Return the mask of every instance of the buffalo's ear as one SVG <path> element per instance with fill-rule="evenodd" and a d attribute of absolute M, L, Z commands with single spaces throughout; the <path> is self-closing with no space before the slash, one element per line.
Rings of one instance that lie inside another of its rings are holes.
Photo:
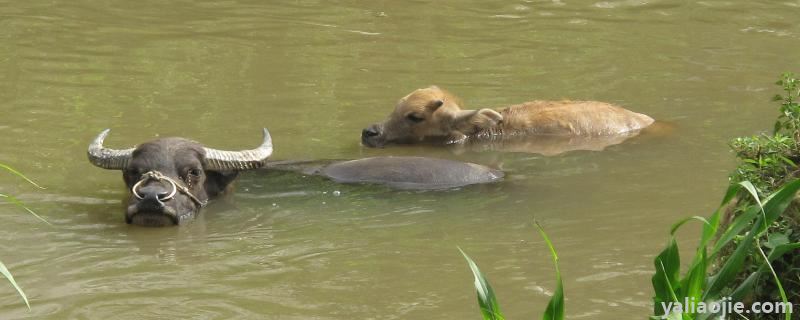
<path fill-rule="evenodd" d="M 456 113 L 454 119 L 455 128 L 459 131 L 468 134 L 487 129 L 495 126 L 503 120 L 503 116 L 499 112 L 487 108 L 477 110 L 461 110 Z"/>
<path fill-rule="evenodd" d="M 444 103 L 444 101 L 440 99 L 436 99 L 429 101 L 427 105 L 426 103 L 426 108 L 432 111 L 432 112 L 435 111 L 441 107 Z"/>
<path fill-rule="evenodd" d="M 238 171 L 205 171 L 206 177 L 204 186 L 206 192 L 209 197 L 212 197 L 219 194 L 224 192 L 231 183 L 235 180 L 238 175 Z"/>

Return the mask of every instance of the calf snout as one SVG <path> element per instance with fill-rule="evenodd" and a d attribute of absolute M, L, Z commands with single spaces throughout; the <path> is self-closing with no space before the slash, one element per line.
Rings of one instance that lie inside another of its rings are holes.
<path fill-rule="evenodd" d="M 378 125 L 372 125 L 362 130 L 362 138 L 368 138 L 378 136 L 381 134 L 380 129 Z"/>
<path fill-rule="evenodd" d="M 383 133 L 381 128 L 379 124 L 374 124 L 362 130 L 361 140 L 364 145 L 371 147 L 379 147 L 383 145 L 382 138 Z"/>

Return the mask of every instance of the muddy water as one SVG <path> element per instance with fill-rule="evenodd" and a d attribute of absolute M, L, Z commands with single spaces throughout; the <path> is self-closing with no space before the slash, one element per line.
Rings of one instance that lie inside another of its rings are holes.
<path fill-rule="evenodd" d="M 573 319 L 642 319 L 651 309 L 651 260 L 665 243 L 669 224 L 686 215 L 707 215 L 719 200 L 733 162 L 725 143 L 731 138 L 769 128 L 776 112 L 768 101 L 778 88 L 772 84 L 782 71 L 799 70 L 796 53 L 800 50 L 797 1 L 558 1 L 375 1 L 371 2 L 263 1 L 112 1 L 1 1 L 0 14 L 0 162 L 17 167 L 47 188 L 40 191 L 4 173 L 0 180 L 0 192 L 15 194 L 53 223 L 48 226 L 9 204 L 0 206 L 0 260 L 7 264 L 31 299 L 32 311 L 28 312 L 8 284 L 0 284 L 0 318 L 72 319 L 478 319 L 471 275 L 456 246 L 473 256 L 489 277 L 509 319 L 538 318 L 554 288 L 554 272 L 545 246 L 532 225 L 534 217 L 543 223 L 559 251 L 566 290 L 568 316 Z M 275 159 L 346 159 L 377 155 L 424 155 L 460 159 L 504 168 L 509 177 L 500 184 L 440 192 L 393 191 L 382 187 L 339 185 L 317 178 L 277 172 L 244 173 L 232 197 L 213 203 L 194 224 L 180 228 L 146 229 L 124 225 L 121 200 L 125 194 L 119 173 L 92 167 L 85 159 L 86 144 L 103 128 L 113 128 L 107 143 L 122 148 L 158 136 L 181 135 L 214 147 L 237 149 L 257 145 L 261 127 L 269 127 L 276 145 Z M 679 129 L 667 138 L 632 140 L 599 152 L 575 152 L 549 157 L 523 153 L 459 152 L 418 147 L 366 149 L 358 145 L 360 128 L 385 116 L 399 96 L 434 83 L 460 95 L 469 106 L 497 107 L 534 99 L 591 99 L 612 102 L 675 124 Z"/>

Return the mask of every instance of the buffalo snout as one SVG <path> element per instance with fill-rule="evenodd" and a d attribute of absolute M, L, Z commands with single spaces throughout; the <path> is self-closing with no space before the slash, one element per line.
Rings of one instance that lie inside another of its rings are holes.
<path fill-rule="evenodd" d="M 180 200 L 174 200 L 176 195 L 176 186 L 171 182 L 166 184 L 162 181 L 153 181 L 144 185 L 140 183 L 135 184 L 131 190 L 132 195 L 127 212 L 126 219 L 127 222 L 145 226 L 161 226 L 179 224 L 180 219 L 178 218 L 176 207 L 180 207 L 175 202 Z"/>

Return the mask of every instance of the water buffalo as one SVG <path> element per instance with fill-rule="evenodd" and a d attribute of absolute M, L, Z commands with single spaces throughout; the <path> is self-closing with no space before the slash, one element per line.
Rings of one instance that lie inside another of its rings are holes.
<path fill-rule="evenodd" d="M 88 158 L 92 164 L 105 169 L 122 170 L 125 183 L 130 191 L 125 215 L 126 223 L 147 226 L 158 226 L 177 225 L 192 219 L 209 199 L 225 191 L 237 176 L 239 171 L 263 167 L 272 152 L 272 141 L 267 129 L 263 129 L 263 140 L 260 146 L 252 150 L 236 151 L 224 151 L 205 147 L 197 142 L 182 138 L 161 138 L 144 143 L 134 148 L 118 150 L 103 147 L 103 142 L 111 130 L 107 129 L 99 134 L 88 147 Z"/>
<path fill-rule="evenodd" d="M 621 107 L 606 103 L 593 101 L 534 101 L 512 106 L 496 111 L 491 109 L 465 110 L 458 98 L 446 91 L 435 86 L 419 89 L 400 99 L 394 110 L 384 122 L 372 125 L 362 130 L 362 144 L 369 147 L 380 147 L 392 143 L 409 143 L 430 142 L 446 144 L 463 144 L 467 142 L 505 142 L 512 151 L 527 151 L 545 154 L 559 153 L 571 150 L 602 150 L 605 146 L 619 143 L 654 123 L 653 119 L 646 115 L 630 111 Z"/>
<path fill-rule="evenodd" d="M 384 156 L 345 161 L 294 161 L 272 162 L 268 164 L 268 168 L 281 170 L 298 171 L 306 174 L 323 176 L 339 183 L 358 183 L 381 184 L 394 188 L 405 189 L 425 190 L 454 188 L 468 185 L 498 182 L 504 177 L 504 173 L 498 170 L 492 169 L 482 165 L 451 160 L 424 157 L 402 156 Z"/>

